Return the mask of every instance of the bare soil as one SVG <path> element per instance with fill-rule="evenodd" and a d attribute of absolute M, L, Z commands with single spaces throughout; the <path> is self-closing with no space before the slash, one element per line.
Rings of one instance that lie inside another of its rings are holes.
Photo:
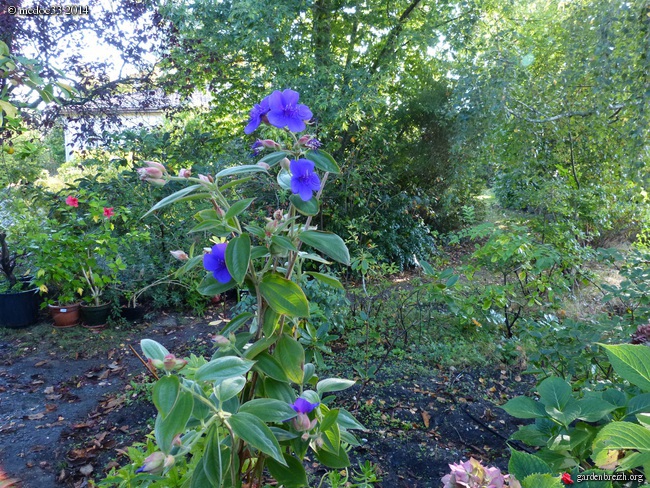
<path fill-rule="evenodd" d="M 44 337 L 26 339 L 34 328 L 4 334 L 0 339 L 0 470 L 19 480 L 21 488 L 70 487 L 83 488 L 92 479 L 100 479 L 112 468 L 128 461 L 121 451 L 135 442 L 142 442 L 151 430 L 155 411 L 140 384 L 148 380 L 145 368 L 128 346 L 139 352 L 139 341 L 145 337 L 156 339 L 179 357 L 190 352 L 209 354 L 212 334 L 217 331 L 209 323 L 220 311 L 216 310 L 200 319 L 177 315 L 161 315 L 155 320 L 135 328 L 110 345 L 110 334 L 87 332 L 72 357 L 63 357 L 48 347 L 49 335 L 45 326 L 38 326 Z M 376 486 L 388 488 L 410 488 L 439 487 L 441 477 L 448 472 L 448 464 L 472 456 L 502 468 L 507 466 L 508 448 L 505 440 L 517 427 L 517 421 L 495 406 L 510 397 L 528 391 L 531 385 L 516 372 L 499 368 L 488 371 L 433 370 L 415 377 L 401 374 L 399 362 L 384 367 L 381 375 L 365 387 L 359 397 L 360 385 L 338 395 L 338 401 L 354 413 L 370 430 L 359 435 L 364 444 L 350 453 L 353 467 L 368 459 L 374 464 L 384 480 Z M 314 463 L 311 470 L 318 479 L 325 471 Z"/>

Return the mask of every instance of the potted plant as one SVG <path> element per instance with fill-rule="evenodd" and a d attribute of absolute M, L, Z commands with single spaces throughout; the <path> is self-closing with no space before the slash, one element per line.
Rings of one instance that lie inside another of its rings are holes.
<path fill-rule="evenodd" d="M 15 272 L 18 261 L 27 258 L 30 254 L 26 249 L 19 253 L 10 251 L 7 241 L 7 232 L 0 230 L 0 267 L 4 280 L 0 284 L 0 326 L 4 327 L 15 328 L 25 327 L 33 324 L 38 320 L 39 302 L 38 288 L 33 286 L 30 275 L 17 276 Z"/>
<path fill-rule="evenodd" d="M 164 284 L 184 287 L 189 289 L 189 285 L 179 280 L 173 278 L 175 273 L 172 273 L 164 277 L 133 291 L 125 292 L 125 294 L 127 301 L 127 305 L 122 307 L 122 317 L 130 321 L 140 321 L 144 315 L 144 307 L 138 305 L 138 299 L 148 290 L 156 286 Z"/>

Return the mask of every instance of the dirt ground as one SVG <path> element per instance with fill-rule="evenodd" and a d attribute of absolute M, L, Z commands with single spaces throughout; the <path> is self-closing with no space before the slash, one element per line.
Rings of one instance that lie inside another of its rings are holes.
<path fill-rule="evenodd" d="M 139 340 L 146 337 L 157 340 L 178 356 L 191 352 L 210 354 L 210 335 L 218 331 L 209 324 L 215 314 L 200 319 L 165 314 L 120 336 L 118 342 L 111 345 L 106 333 L 85 332 L 78 351 L 70 357 L 63 357 L 46 347 L 49 332 L 46 326 L 38 326 L 44 338 L 33 337 L 33 328 L 0 336 L 0 470 L 19 480 L 21 488 L 72 487 L 81 488 L 88 485 L 88 479 L 100 479 L 111 467 L 128 462 L 121 450 L 140 440 L 151 430 L 155 411 L 140 384 L 146 380 L 145 368 L 128 346 L 139 350 Z M 512 396 L 528 391 L 531 386 L 514 371 L 437 371 L 415 377 L 396 375 L 397 364 L 385 369 L 392 376 L 381 375 L 364 389 L 358 399 L 359 385 L 339 395 L 339 402 L 354 413 L 370 430 L 359 435 L 364 444 L 350 453 L 353 467 L 368 459 L 374 464 L 384 480 L 376 486 L 388 488 L 412 488 L 439 487 L 441 477 L 448 472 L 448 463 L 473 456 L 502 468 L 506 468 L 508 453 L 505 440 L 517 427 L 517 423 L 496 406 Z M 313 473 L 318 479 L 325 472 L 312 464 Z M 98 341 L 98 351 L 93 353 L 92 341 Z"/>

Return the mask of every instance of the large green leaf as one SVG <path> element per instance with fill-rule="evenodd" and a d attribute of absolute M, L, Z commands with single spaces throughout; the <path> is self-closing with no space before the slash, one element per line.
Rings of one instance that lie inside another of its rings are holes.
<path fill-rule="evenodd" d="M 316 457 L 319 462 L 327 467 L 335 469 L 342 469 L 348 467 L 350 463 L 347 453 L 345 449 L 339 449 L 338 455 L 330 452 L 330 451 L 324 449 L 320 449 L 315 453 Z"/>
<path fill-rule="evenodd" d="M 650 412 L 650 393 L 646 393 L 644 394 L 636 395 L 629 400 L 626 411 L 626 415 L 635 415 L 639 413 L 645 413 Z"/>
<path fill-rule="evenodd" d="M 644 391 L 650 391 L 650 348 L 644 345 L 611 345 L 599 344 L 605 349 L 611 364 L 618 375 Z"/>
<path fill-rule="evenodd" d="M 256 362 L 233 356 L 226 356 L 214 359 L 200 367 L 196 372 L 195 377 L 197 381 L 216 381 L 241 375 L 243 375 L 251 369 Z"/>
<path fill-rule="evenodd" d="M 604 426 L 599 432 L 594 442 L 593 446 L 594 456 L 600 451 L 605 449 L 610 450 L 618 450 L 631 449 L 646 452 L 650 452 L 650 430 L 640 425 L 629 422 L 613 422 Z"/>
<path fill-rule="evenodd" d="M 343 379 L 333 378 L 329 378 L 319 381 L 317 384 L 317 391 L 319 395 L 330 392 L 340 391 L 349 388 L 355 384 L 354 380 Z"/>
<path fill-rule="evenodd" d="M 286 151 L 278 151 L 267 154 L 258 161 L 266 163 L 272 167 L 277 164 L 282 160 L 287 157 L 290 153 Z"/>
<path fill-rule="evenodd" d="M 202 460 L 203 470 L 210 483 L 203 486 L 213 486 L 217 487 L 221 486 L 222 480 L 226 477 L 231 459 L 229 447 L 225 445 L 221 442 L 220 434 L 216 426 L 213 424 L 206 435 L 207 440 Z"/>
<path fill-rule="evenodd" d="M 547 408 L 551 407 L 561 412 L 569 402 L 573 399 L 571 386 L 565 381 L 557 377 L 550 377 L 541 382 L 537 390 L 540 396 L 541 400 Z"/>
<path fill-rule="evenodd" d="M 301 214 L 308 216 L 314 216 L 318 214 L 320 205 L 318 200 L 314 197 L 307 201 L 302 200 L 299 195 L 290 195 L 290 201 Z"/>
<path fill-rule="evenodd" d="M 269 459 L 266 464 L 273 478 L 277 481 L 279 485 L 285 488 L 301 488 L 309 486 L 305 469 L 300 460 L 288 454 L 284 454 L 284 458 L 287 466 L 277 463 L 274 459 Z"/>
<path fill-rule="evenodd" d="M 580 413 L 578 418 L 589 422 L 597 422 L 617 408 L 617 407 L 603 400 L 596 398 L 585 398 L 578 401 L 578 404 L 580 408 Z"/>
<path fill-rule="evenodd" d="M 278 313 L 298 317 L 309 317 L 309 304 L 305 295 L 301 288 L 295 283 L 287 279 L 276 273 L 268 273 L 261 281 L 259 287 L 261 293 L 271 308 Z"/>
<path fill-rule="evenodd" d="M 198 189 L 202 188 L 202 185 L 196 184 L 184 188 L 162 199 L 153 206 L 148 212 L 144 214 L 143 218 L 156 210 L 157 210 L 173 203 L 187 196 Z"/>
<path fill-rule="evenodd" d="M 280 423 L 295 417 L 297 414 L 289 404 L 280 400 L 268 398 L 261 398 L 252 400 L 244 404 L 240 407 L 239 412 L 249 413 L 254 415 L 264 422 L 271 422 Z"/>
<path fill-rule="evenodd" d="M 296 340 L 287 334 L 283 334 L 276 344 L 276 348 L 273 356 L 281 365 L 288 379 L 297 384 L 302 384 L 305 359 L 305 354 L 303 346 Z"/>
<path fill-rule="evenodd" d="M 546 417 L 546 412 L 543 405 L 539 402 L 527 397 L 520 396 L 511 399 L 500 408 L 504 409 L 509 414 L 514 417 L 523 419 L 540 418 Z"/>
<path fill-rule="evenodd" d="M 172 408 L 166 416 L 159 414 L 156 419 L 155 423 L 154 432 L 157 444 L 161 451 L 167 454 L 171 451 L 172 443 L 175 436 L 184 432 L 193 409 L 193 398 L 191 394 L 187 392 L 180 391 Z"/>
<path fill-rule="evenodd" d="M 256 363 L 254 369 L 259 372 L 275 380 L 286 383 L 290 381 L 282 365 L 277 359 L 266 352 L 262 352 L 255 357 Z"/>
<path fill-rule="evenodd" d="M 251 249 L 251 243 L 250 236 L 244 233 L 239 236 L 230 240 L 226 248 L 225 257 L 226 265 L 234 280 L 241 285 L 243 282 L 247 272 L 250 259 Z"/>
<path fill-rule="evenodd" d="M 336 162 L 332 156 L 326 152 L 321 150 L 311 150 L 306 153 L 306 158 L 314 162 L 316 167 L 324 171 L 336 174 L 340 174 L 340 169 Z"/>
<path fill-rule="evenodd" d="M 537 456 L 512 449 L 510 460 L 508 466 L 508 472 L 520 481 L 533 474 L 538 474 L 553 473 L 551 467 Z"/>
<path fill-rule="evenodd" d="M 299 239 L 304 243 L 316 249 L 336 261 L 349 266 L 350 264 L 350 257 L 348 249 L 343 240 L 336 234 L 328 232 L 309 230 L 311 231 L 305 231 L 299 234 Z"/>
<path fill-rule="evenodd" d="M 522 479 L 521 484 L 522 488 L 563 488 L 564 486 L 560 480 L 560 478 L 551 474 L 534 474 Z"/>
<path fill-rule="evenodd" d="M 224 217 L 225 221 L 226 220 L 230 219 L 239 215 L 248 208 L 255 199 L 256 198 L 249 198 L 243 199 L 238 201 L 231 206 L 227 211 Z"/>
<path fill-rule="evenodd" d="M 242 391 L 246 384 L 246 378 L 243 376 L 235 376 L 237 377 L 227 378 L 219 382 L 215 385 L 214 390 L 215 395 L 220 402 L 225 402 L 234 397 Z"/>
<path fill-rule="evenodd" d="M 257 417 L 249 413 L 241 412 L 230 416 L 228 421 L 234 433 L 253 447 L 268 455 L 282 465 L 286 465 L 281 449 L 277 440 L 271 430 Z"/>
<path fill-rule="evenodd" d="M 170 413 L 177 399 L 180 388 L 180 382 L 177 376 L 173 375 L 165 376 L 159 379 L 154 386 L 152 394 L 152 400 L 158 411 L 162 416 L 164 418 Z"/>
<path fill-rule="evenodd" d="M 307 274 L 315 278 L 322 283 L 337 289 L 344 290 L 344 288 L 340 281 L 337 278 L 330 275 L 316 272 L 307 272 Z"/>
<path fill-rule="evenodd" d="M 260 166 L 254 165 L 242 165 L 229 168 L 222 170 L 215 175 L 215 180 L 226 176 L 230 176 L 240 174 L 250 173 L 261 172 L 267 173 L 267 170 Z"/>
<path fill-rule="evenodd" d="M 212 273 L 207 273 L 197 288 L 200 294 L 207 296 L 213 296 L 218 295 L 235 287 L 237 283 L 233 280 L 225 284 L 221 283 L 215 279 Z"/>
<path fill-rule="evenodd" d="M 166 348 L 157 342 L 153 340 L 149 339 L 143 339 L 140 343 L 141 348 L 145 356 L 149 359 L 157 359 L 162 361 L 169 352 Z"/>

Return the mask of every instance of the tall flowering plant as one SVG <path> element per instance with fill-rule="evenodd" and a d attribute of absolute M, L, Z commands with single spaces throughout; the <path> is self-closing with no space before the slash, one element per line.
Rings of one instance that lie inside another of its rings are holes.
<path fill-rule="evenodd" d="M 239 487 L 244 479 L 252 486 L 262 486 L 264 468 L 283 486 L 307 486 L 307 477 L 302 461 L 309 451 L 325 466 L 338 469 L 349 466 L 347 447 L 358 443 L 351 430 L 363 428 L 346 409 L 334 407 L 330 393 L 349 388 L 355 382 L 345 379 L 318 377 L 314 365 L 306 362 L 298 325 L 310 314 L 310 305 L 299 284 L 304 262 L 350 264 L 349 252 L 340 236 L 312 227 L 312 219 L 319 211 L 321 194 L 329 174 L 340 172 L 332 156 L 318 149 L 319 143 L 312 135 L 301 135 L 313 113 L 299 101 L 299 94 L 291 90 L 275 91 L 253 107 L 245 133 L 252 134 L 262 123 L 277 128 L 278 140 L 257 140 L 252 147 L 260 162 L 227 168 L 214 175 L 194 175 L 186 168 L 173 177 L 161 163 L 150 162 L 138 171 L 142 179 L 158 186 L 171 181 L 184 181 L 189 185 L 157 203 L 149 212 L 186 200 L 204 199 L 208 206 L 196 214 L 197 225 L 190 232 L 206 231 L 212 234 L 211 244 L 206 242 L 203 255 L 176 251 L 185 262 L 182 271 L 201 266 L 206 272 L 197 290 L 210 297 L 236 287 L 246 287 L 256 299 L 255 311 L 236 315 L 214 340 L 218 348 L 210 360 L 195 356 L 185 360 L 177 359 L 159 343 L 146 339 L 140 344 L 152 370 L 159 370 L 160 377 L 153 389 L 153 401 L 158 411 L 154 432 L 157 448 L 138 468 L 121 479 L 124 483 L 140 480 L 143 474 L 171 477 L 180 485 L 196 486 Z M 287 209 L 278 209 L 268 216 L 266 224 L 245 223 L 241 220 L 256 198 L 232 201 L 225 195 L 255 176 L 272 179 L 278 188 L 291 193 Z M 343 287 L 334 276 L 310 271 L 309 276 L 330 286 Z"/>

